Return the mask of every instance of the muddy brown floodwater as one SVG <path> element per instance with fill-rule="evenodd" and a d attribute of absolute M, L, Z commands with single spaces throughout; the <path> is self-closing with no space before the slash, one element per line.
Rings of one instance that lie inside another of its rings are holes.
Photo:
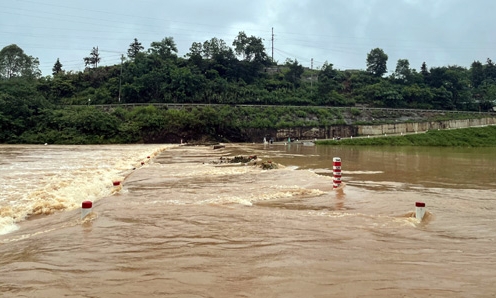
<path fill-rule="evenodd" d="M 210 147 L 176 146 L 161 152 L 147 165 L 134 171 L 122 182 L 122 189 L 113 195 L 97 200 L 91 214 L 81 222 L 77 208 L 21 222 L 19 230 L 0 236 L 0 296 L 9 297 L 480 297 L 492 297 L 496 294 L 495 211 L 495 149 L 369 148 L 344 148 L 299 145 L 283 146 L 228 144 L 224 149 L 214 150 Z M 219 164 L 220 157 L 251 154 L 284 166 L 275 170 L 263 170 L 255 166 Z M 334 191 L 332 184 L 332 157 L 341 157 L 344 187 Z M 414 218 L 416 201 L 425 202 L 427 212 L 422 222 Z"/>

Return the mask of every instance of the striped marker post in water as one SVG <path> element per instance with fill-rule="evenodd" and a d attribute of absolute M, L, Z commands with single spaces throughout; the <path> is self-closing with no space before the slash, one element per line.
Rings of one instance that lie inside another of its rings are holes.
<path fill-rule="evenodd" d="M 92 210 L 92 202 L 90 201 L 83 201 L 82 204 L 81 215 L 81 219 L 84 219 Z"/>
<path fill-rule="evenodd" d="M 425 203 L 423 202 L 417 202 L 415 203 L 416 209 L 416 219 L 422 220 L 423 216 L 424 218 L 425 210 Z"/>
<path fill-rule="evenodd" d="M 338 157 L 334 157 L 333 160 L 333 188 L 338 188 L 341 184 L 341 159 Z"/>

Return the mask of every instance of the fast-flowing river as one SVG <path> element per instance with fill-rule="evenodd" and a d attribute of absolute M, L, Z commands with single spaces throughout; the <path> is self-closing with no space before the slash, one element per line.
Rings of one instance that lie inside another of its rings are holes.
<path fill-rule="evenodd" d="M 496 293 L 496 148 L 431 148 L 415 147 L 401 148 L 242 144 L 228 144 L 222 149 L 200 146 L 152 145 L 79 146 L 36 146 L 0 145 L 0 296 L 5 297 L 493 297 Z M 263 170 L 259 166 L 221 163 L 222 158 L 255 155 L 260 159 L 280 164 L 279 169 Z M 334 156 L 342 159 L 342 184 L 340 189 L 333 189 L 332 169 Z M 415 218 L 415 202 L 425 202 L 427 211 L 422 221 Z M 93 202 L 92 212 L 81 221 L 81 203 L 88 200 Z"/>

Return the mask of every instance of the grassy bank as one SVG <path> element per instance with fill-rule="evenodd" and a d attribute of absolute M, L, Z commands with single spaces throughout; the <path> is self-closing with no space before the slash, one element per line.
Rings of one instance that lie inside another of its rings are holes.
<path fill-rule="evenodd" d="M 496 147 L 496 126 L 487 126 L 489 127 L 466 128 L 462 129 L 444 130 L 429 131 L 425 133 L 397 136 L 374 137 L 368 138 L 360 138 L 333 140 L 317 141 L 316 145 L 344 145 L 367 146 L 427 146 L 450 147 Z"/>

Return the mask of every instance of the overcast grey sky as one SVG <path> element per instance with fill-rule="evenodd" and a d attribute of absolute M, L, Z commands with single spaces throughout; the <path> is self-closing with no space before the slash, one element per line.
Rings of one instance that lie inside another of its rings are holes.
<path fill-rule="evenodd" d="M 151 43 L 170 36 L 174 38 L 181 56 L 185 56 L 193 42 L 201 42 L 216 37 L 231 45 L 240 30 L 264 39 L 267 54 L 271 56 L 273 47 L 275 60 L 282 64 L 288 58 L 297 60 L 307 67 L 318 68 L 327 60 L 339 69 L 366 69 L 366 55 L 375 47 L 382 48 L 389 57 L 388 71 L 393 73 L 398 59 L 408 59 L 412 68 L 419 70 L 424 60 L 428 67 L 455 65 L 467 67 L 476 59 L 484 63 L 488 57 L 496 61 L 496 16 L 496 1 L 492 0 L 251 0 L 217 0 L 213 1 L 191 0 L 174 1 L 160 0 L 119 1 L 115 0 L 0 0 L 0 48 L 16 43 L 26 54 L 39 58 L 43 75 L 50 75 L 55 61 L 59 58 L 65 70 L 84 70 L 83 58 L 88 56 L 93 47 L 99 46 L 102 65 L 118 64 L 120 55 L 126 55 L 129 45 L 136 37 L 147 50 Z M 274 43 L 272 44 L 272 27 L 274 31 Z"/>

